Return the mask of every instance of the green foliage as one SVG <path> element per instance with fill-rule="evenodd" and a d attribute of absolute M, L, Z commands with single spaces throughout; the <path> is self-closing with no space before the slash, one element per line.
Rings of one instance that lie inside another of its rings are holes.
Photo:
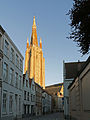
<path fill-rule="evenodd" d="M 90 0 L 74 0 L 73 7 L 69 12 L 68 15 L 70 15 L 71 25 L 70 23 L 71 28 L 71 32 L 69 38 L 72 39 L 73 39 L 73 41 L 77 42 L 77 43 L 80 48 L 80 53 L 81 51 L 82 55 L 86 55 L 84 54 L 89 53 L 90 47 Z"/>

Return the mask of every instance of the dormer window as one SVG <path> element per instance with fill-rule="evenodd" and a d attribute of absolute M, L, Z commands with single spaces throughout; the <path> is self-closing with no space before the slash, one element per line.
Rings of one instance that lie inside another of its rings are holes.
<path fill-rule="evenodd" d="M 28 80 L 26 80 L 26 87 L 28 87 Z"/>

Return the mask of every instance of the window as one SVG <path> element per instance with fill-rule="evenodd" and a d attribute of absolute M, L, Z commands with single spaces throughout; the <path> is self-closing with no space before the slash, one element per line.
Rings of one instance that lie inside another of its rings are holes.
<path fill-rule="evenodd" d="M 24 105 L 24 114 L 26 114 L 26 105 Z"/>
<path fill-rule="evenodd" d="M 14 71 L 11 67 L 10 69 L 10 84 L 13 85 L 14 73 Z"/>
<path fill-rule="evenodd" d="M 22 60 L 20 58 L 20 70 L 22 70 Z"/>
<path fill-rule="evenodd" d="M 13 108 L 13 97 L 14 96 L 10 95 L 9 102 L 9 112 L 12 112 Z"/>
<path fill-rule="evenodd" d="M 26 91 L 24 91 L 24 100 L 26 100 Z"/>
<path fill-rule="evenodd" d="M 7 41 L 5 39 L 5 55 L 8 55 L 9 51 L 9 45 Z"/>
<path fill-rule="evenodd" d="M 29 102 L 29 91 L 27 95 L 27 99 Z"/>
<path fill-rule="evenodd" d="M 23 77 L 19 76 L 19 87 L 21 90 L 21 78 Z"/>
<path fill-rule="evenodd" d="M 26 80 L 26 87 L 28 87 L 28 80 Z"/>
<path fill-rule="evenodd" d="M 27 109 L 28 112 L 27 112 L 29 115 L 29 110 L 30 106 L 28 104 Z"/>
<path fill-rule="evenodd" d="M 32 93 L 31 96 L 31 101 L 33 101 L 32 98 Z"/>
<path fill-rule="evenodd" d="M 5 112 L 6 114 L 7 110 L 6 112 L 7 102 L 7 96 L 5 92 L 3 95 L 3 112 Z"/>
<path fill-rule="evenodd" d="M 33 95 L 33 101 L 35 101 L 35 95 Z"/>
<path fill-rule="evenodd" d="M 14 62 L 14 51 L 11 47 L 11 61 Z"/>
<path fill-rule="evenodd" d="M 15 87 L 18 87 L 18 73 L 15 73 Z"/>
<path fill-rule="evenodd" d="M 18 96 L 19 95 L 15 94 L 15 101 L 16 105 L 15 103 L 16 109 L 17 112 L 17 102 Z"/>
<path fill-rule="evenodd" d="M 19 96 L 19 113 L 21 110 L 21 96 Z"/>
<path fill-rule="evenodd" d="M 32 85 L 32 90 L 34 90 L 34 85 Z"/>
<path fill-rule="evenodd" d="M 24 78 L 23 80 L 23 88 L 24 86 Z"/>
<path fill-rule="evenodd" d="M 3 75 L 5 81 L 8 81 L 8 66 L 5 62 L 4 64 L 4 68 Z"/>
<path fill-rule="evenodd" d="M 16 55 L 16 66 L 19 67 L 19 58 L 17 54 Z"/>
<path fill-rule="evenodd" d="M 31 99 L 32 103 L 34 100 L 34 96 L 35 95 L 31 94 Z"/>

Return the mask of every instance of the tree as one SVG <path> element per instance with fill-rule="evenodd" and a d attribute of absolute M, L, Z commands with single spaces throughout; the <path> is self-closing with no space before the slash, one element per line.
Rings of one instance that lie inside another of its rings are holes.
<path fill-rule="evenodd" d="M 71 22 L 70 24 L 71 28 L 71 32 L 69 37 L 67 38 L 73 39 L 73 41 L 77 42 L 78 46 L 80 47 L 80 51 L 82 54 L 83 55 L 87 54 L 88 52 L 89 54 L 90 46 L 90 0 L 72 0 L 74 1 L 73 5 L 73 9 L 72 7 L 70 11 L 69 9 L 68 16 L 69 14 Z"/>

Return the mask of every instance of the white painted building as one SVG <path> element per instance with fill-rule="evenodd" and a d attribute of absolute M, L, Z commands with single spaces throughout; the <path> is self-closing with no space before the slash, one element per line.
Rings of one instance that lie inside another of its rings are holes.
<path fill-rule="evenodd" d="M 35 100 L 36 104 L 35 108 L 36 110 L 35 109 L 36 116 L 38 116 L 42 115 L 42 93 L 43 89 L 40 85 L 35 82 L 35 86 L 36 96 L 36 102 Z"/>
<path fill-rule="evenodd" d="M 22 115 L 22 88 L 23 72 L 23 57 L 19 50 L 18 49 L 10 38 L 2 27 L 1 25 L 0 28 L 0 54 L 4 54 L 2 55 L 4 56 L 0 55 L 0 119 L 5 120 L 8 118 L 9 120 L 13 118 L 20 118 Z"/>
<path fill-rule="evenodd" d="M 70 120 L 89 120 L 90 118 L 90 55 L 89 57 L 86 61 L 86 62 L 76 77 L 73 81 L 69 86 L 68 88 L 69 90 L 69 110 Z"/>
<path fill-rule="evenodd" d="M 31 95 L 31 115 L 35 115 L 35 113 L 36 107 L 35 109 L 36 101 L 36 95 L 35 86 L 34 77 L 33 79 L 29 79 L 30 83 L 30 87 Z"/>
<path fill-rule="evenodd" d="M 30 83 L 29 78 L 27 72 L 25 73 L 27 74 L 23 74 L 23 88 L 22 86 L 23 90 L 22 88 L 23 92 L 23 100 L 22 98 L 23 104 L 23 117 L 30 116 L 31 114 L 31 94 Z"/>
<path fill-rule="evenodd" d="M 64 90 L 64 114 L 65 118 L 68 118 L 69 116 L 69 95 L 68 86 L 71 84 L 69 83 L 73 83 L 72 82 L 76 76 L 78 72 L 79 72 L 83 65 L 84 63 L 85 65 L 85 62 L 81 62 L 80 61 L 76 62 L 71 62 L 67 63 L 63 62 L 63 76 Z"/>
<path fill-rule="evenodd" d="M 58 97 L 58 109 L 59 111 L 63 111 L 63 98 L 62 97 Z"/>
<path fill-rule="evenodd" d="M 43 114 L 45 114 L 51 112 L 52 99 L 51 95 L 49 94 L 44 90 L 43 89 L 42 98 L 42 110 Z"/>

